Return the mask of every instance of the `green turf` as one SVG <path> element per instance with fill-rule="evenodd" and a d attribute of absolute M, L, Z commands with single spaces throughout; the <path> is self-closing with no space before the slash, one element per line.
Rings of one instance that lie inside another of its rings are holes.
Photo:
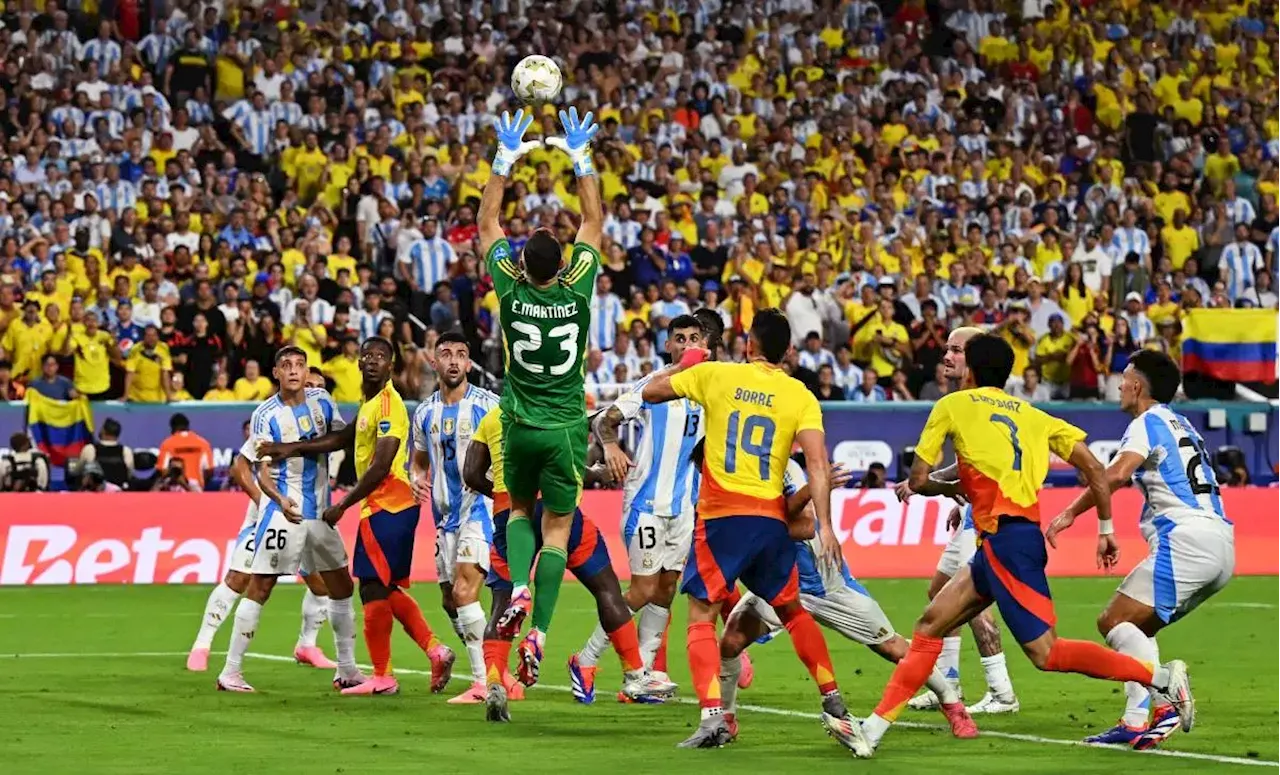
<path fill-rule="evenodd" d="M 607 699 L 618 680 L 617 664 L 606 654 L 597 704 L 579 707 L 562 690 L 532 689 L 529 701 L 512 705 L 513 725 L 489 725 L 478 706 L 446 706 L 445 697 L 428 694 L 424 676 L 403 674 L 398 698 L 339 698 L 329 686 L 329 673 L 261 659 L 247 660 L 245 671 L 260 693 L 235 696 L 213 691 L 214 675 L 185 673 L 182 656 L 145 656 L 137 652 L 184 652 L 194 634 L 208 589 L 191 586 L 0 589 L 0 655 L 6 686 L 0 694 L 0 773 L 268 773 L 495 772 L 823 772 L 856 769 L 880 773 L 979 772 L 1249 771 L 1240 763 L 1146 755 L 989 737 L 960 742 L 937 730 L 895 728 L 873 761 L 858 763 L 823 734 L 815 719 L 743 710 L 741 741 L 720 751 L 677 751 L 672 747 L 697 724 L 697 709 L 685 703 L 658 707 L 621 706 Z M 1277 757 L 1277 579 L 1241 578 L 1161 640 L 1162 654 L 1189 662 L 1201 713 L 1196 731 L 1170 740 L 1169 750 L 1276 763 Z M 1075 676 L 1038 674 L 1019 654 L 1010 654 L 1011 672 L 1024 709 L 1016 716 L 977 719 L 984 730 L 1071 741 L 1112 724 L 1124 702 L 1119 686 Z M 783 637 L 751 650 L 757 666 L 756 685 L 739 695 L 744 704 L 811 714 L 819 708 L 813 686 Z M 568 681 L 561 665 L 593 627 L 594 609 L 580 586 L 566 585 L 548 647 L 544 683 L 563 687 Z M 831 646 L 842 688 L 854 714 L 869 712 L 889 674 L 889 667 L 860 647 L 831 638 Z M 1055 580 L 1061 634 L 1095 638 L 1093 619 L 1114 588 L 1115 580 Z M 267 608 L 252 651 L 272 655 L 290 655 L 298 621 L 299 588 L 281 588 Z M 877 581 L 869 585 L 898 626 L 907 628 L 925 600 L 923 581 Z M 671 673 L 689 696 L 680 614 L 673 629 Z M 453 642 L 432 585 L 412 589 L 433 623 Z M 965 643 L 963 668 L 970 701 L 982 693 L 981 671 L 970 641 Z M 427 661 L 399 632 L 394 647 L 399 668 L 423 669 Z M 908 712 L 904 720 L 936 725 L 939 715 Z M 110 652 L 121 656 L 80 657 L 75 654 Z M 228 635 L 225 627 L 214 648 L 224 648 Z M 328 627 L 320 642 L 332 654 Z"/>

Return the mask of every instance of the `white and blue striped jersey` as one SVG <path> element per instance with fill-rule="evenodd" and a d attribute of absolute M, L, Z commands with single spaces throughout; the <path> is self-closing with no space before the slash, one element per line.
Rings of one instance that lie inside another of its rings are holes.
<path fill-rule="evenodd" d="M 1247 200 L 1242 197 L 1237 197 L 1229 202 L 1225 203 L 1227 213 L 1234 227 L 1242 223 L 1248 225 L 1252 223 L 1256 217 L 1256 212 L 1252 204 Z"/>
<path fill-rule="evenodd" d="M 400 260 L 408 266 L 410 275 L 422 291 L 430 293 L 435 284 L 448 279 L 450 266 L 457 261 L 455 251 L 448 241 L 437 235 L 433 238 L 426 238 L 414 241 L 406 248 Z"/>
<path fill-rule="evenodd" d="M 120 44 L 110 39 L 104 41 L 99 38 L 95 38 L 86 43 L 82 50 L 82 59 L 92 60 L 97 63 L 100 75 L 105 78 L 110 71 L 112 66 L 120 62 L 122 57 L 122 50 Z"/>
<path fill-rule="evenodd" d="M 639 445 L 633 452 L 634 467 L 629 472 L 623 486 L 624 492 L 623 513 L 629 521 L 634 513 L 647 513 L 661 517 L 674 518 L 693 514 L 700 484 L 700 470 L 691 459 L 695 447 L 705 434 L 704 410 L 702 406 L 688 399 L 652 404 L 643 401 L 641 394 L 646 378 L 618 397 L 614 404 L 626 422 L 638 422 L 643 429 Z"/>
<path fill-rule="evenodd" d="M 640 244 L 640 234 L 643 228 L 640 224 L 630 219 L 620 220 L 611 215 L 604 220 L 603 231 L 614 243 L 620 245 L 623 249 L 628 250 Z"/>
<path fill-rule="evenodd" d="M 591 346 L 604 351 L 612 350 L 617 338 L 619 327 L 625 319 L 625 312 L 622 301 L 618 296 L 612 293 L 602 295 L 597 294 L 592 297 L 591 304 L 591 314 L 590 339 Z"/>
<path fill-rule="evenodd" d="M 237 116 L 234 122 L 241 130 L 248 144 L 250 153 L 257 156 L 267 156 L 271 150 L 275 124 L 275 120 L 269 110 L 257 111 L 250 109 Z"/>
<path fill-rule="evenodd" d="M 1144 230 L 1135 226 L 1130 228 L 1122 227 L 1115 230 L 1112 243 L 1120 252 L 1122 261 L 1129 252 L 1135 252 L 1141 257 L 1151 254 L 1150 237 Z"/>
<path fill-rule="evenodd" d="M 456 533 L 466 521 L 477 520 L 484 526 L 486 539 L 492 536 L 492 501 L 464 486 L 461 472 L 471 440 L 482 418 L 499 403 L 499 396 L 470 384 L 458 403 L 446 404 L 438 390 L 416 408 L 413 420 L 413 444 L 415 450 L 429 453 L 433 517 L 437 530 Z"/>
<path fill-rule="evenodd" d="M 1233 304 L 1247 289 L 1254 287 L 1256 271 L 1264 266 L 1263 254 L 1251 241 L 1229 243 L 1222 251 L 1220 263 L 1226 275 L 1224 279 L 1228 296 Z"/>
<path fill-rule="evenodd" d="M 251 433 L 239 452 L 250 462 L 257 462 L 256 446 L 260 442 L 288 443 L 319 437 L 332 430 L 341 430 L 345 425 L 337 404 L 326 390 L 318 388 L 305 388 L 303 401 L 296 406 L 289 406 L 278 393 L 262 402 L 254 411 L 251 418 Z M 298 504 L 304 519 L 319 519 L 329 504 L 329 485 L 328 454 L 301 456 L 270 462 L 272 479 L 281 496 Z M 273 501 L 262 512 L 264 519 L 280 509 Z"/>
<path fill-rule="evenodd" d="M 846 562 L 842 558 L 838 569 L 820 561 L 821 550 L 819 525 L 813 537 L 804 541 L 796 541 L 797 553 L 797 569 L 801 593 L 824 598 L 829 591 L 843 587 L 869 597 L 870 593 L 853 577 Z M 789 460 L 784 472 L 783 487 L 784 498 L 792 496 L 807 484 L 807 476 L 803 468 L 794 460 Z"/>
<path fill-rule="evenodd" d="M 1176 524 L 1191 519 L 1215 519 L 1231 524 L 1226 517 L 1214 468 L 1200 435 L 1185 417 L 1160 404 L 1148 409 L 1131 422 L 1121 440 L 1118 454 L 1135 453 L 1143 457 L 1143 462 L 1135 471 L 1132 478 L 1143 494 L 1145 504 L 1140 520 L 1140 529 L 1146 539 Z"/>

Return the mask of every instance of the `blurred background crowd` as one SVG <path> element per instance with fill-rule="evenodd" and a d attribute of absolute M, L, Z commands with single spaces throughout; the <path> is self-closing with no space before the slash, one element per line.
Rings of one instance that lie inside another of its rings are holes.
<path fill-rule="evenodd" d="M 250 0 L 8 0 L 0 17 L 0 128 L 0 396 L 15 400 L 25 391 L 143 402 L 261 400 L 272 392 L 269 363 L 276 347 L 296 343 L 329 378 L 338 401 L 359 401 L 358 341 L 375 333 L 393 338 L 406 356 L 396 384 L 410 400 L 434 391 L 433 346 L 438 332 L 458 328 L 472 338 L 479 382 L 499 387 L 502 367 L 493 289 L 477 250 L 476 204 L 491 168 L 494 114 L 514 106 L 506 80 L 515 61 L 534 52 L 556 57 L 567 79 L 563 99 L 594 111 L 602 127 L 594 146 L 607 209 L 605 260 L 594 297 L 588 394 L 599 401 L 663 363 L 666 321 L 702 305 L 719 310 L 727 326 L 725 358 L 743 358 L 742 336 L 757 309 L 780 306 L 791 319 L 796 353 L 788 367 L 823 400 L 932 400 L 952 389 L 938 370 L 948 332 L 961 324 L 992 328 L 1008 339 L 1019 357 L 1010 389 L 1032 398 L 1117 398 L 1118 372 L 1137 347 L 1180 355 L 1180 316 L 1194 307 L 1277 307 L 1277 9 L 1275 1 L 817 0 L 596 1 Z M 570 241 L 579 207 L 570 163 L 562 153 L 536 150 L 517 171 L 502 214 L 515 246 L 541 226 Z M 531 133 L 560 131 L 549 107 Z"/>

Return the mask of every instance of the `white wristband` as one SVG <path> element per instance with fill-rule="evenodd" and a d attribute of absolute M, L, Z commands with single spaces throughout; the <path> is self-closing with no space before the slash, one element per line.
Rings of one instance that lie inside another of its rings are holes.
<path fill-rule="evenodd" d="M 1098 520 L 1098 533 L 1100 536 L 1113 535 L 1115 531 L 1114 527 L 1114 523 L 1112 519 L 1102 520 Z"/>

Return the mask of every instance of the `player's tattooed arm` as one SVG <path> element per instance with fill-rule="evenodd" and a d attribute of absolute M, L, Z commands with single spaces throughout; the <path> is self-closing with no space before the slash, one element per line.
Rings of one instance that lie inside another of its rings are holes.
<path fill-rule="evenodd" d="M 493 486 L 488 476 L 491 466 L 491 456 L 487 444 L 473 443 L 468 445 L 468 449 L 464 462 L 462 476 L 464 484 L 470 489 L 482 495 L 492 498 L 493 494 Z"/>
<path fill-rule="evenodd" d="M 908 480 L 908 485 L 911 492 L 924 496 L 931 496 L 962 497 L 958 481 L 942 481 L 932 475 L 932 466 L 922 457 L 917 455 L 913 463 Z"/>
<path fill-rule="evenodd" d="M 619 408 L 615 405 L 600 413 L 595 420 L 595 431 L 603 449 L 605 467 L 609 479 L 615 483 L 622 483 L 634 463 L 622 448 L 619 442 L 618 431 L 626 419 Z"/>
<path fill-rule="evenodd" d="M 323 519 L 331 525 L 336 524 L 345 512 L 368 496 L 390 475 L 393 462 L 403 440 L 392 436 L 384 436 L 377 439 L 370 465 L 353 488 L 336 504 L 325 510 Z"/>

